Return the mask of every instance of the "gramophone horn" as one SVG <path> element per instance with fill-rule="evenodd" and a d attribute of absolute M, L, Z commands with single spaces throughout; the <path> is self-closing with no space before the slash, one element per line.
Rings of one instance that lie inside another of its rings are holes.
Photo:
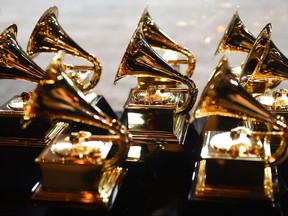
<path fill-rule="evenodd" d="M 196 101 L 198 90 L 194 82 L 186 76 L 183 75 L 173 68 L 160 56 L 151 47 L 146 41 L 142 31 L 142 24 L 140 24 L 134 33 L 123 57 L 116 75 L 115 77 L 114 84 L 120 79 L 126 76 L 132 75 L 138 77 L 161 77 L 171 79 L 187 85 L 188 87 L 187 91 L 188 95 L 187 99 L 183 105 L 176 110 L 176 113 L 188 113 Z"/>
<path fill-rule="evenodd" d="M 37 82 L 44 77 L 45 71 L 40 68 L 26 53 L 21 47 L 18 43 L 16 38 L 17 32 L 17 27 L 15 24 L 11 24 L 1 33 L 0 38 L 0 79 L 10 79 L 23 80 L 33 82 Z"/>
<path fill-rule="evenodd" d="M 27 127 L 30 121 L 34 118 L 43 116 L 52 119 L 60 119 L 83 123 L 89 125 L 105 129 L 115 135 L 111 135 L 111 140 L 118 139 L 118 145 L 117 152 L 112 158 L 107 160 L 104 166 L 105 169 L 111 168 L 120 162 L 122 156 L 126 153 L 131 141 L 130 135 L 127 129 L 118 121 L 109 117 L 101 111 L 98 107 L 94 107 L 87 103 L 82 92 L 78 88 L 74 86 L 71 80 L 64 71 L 65 69 L 62 63 L 62 52 L 59 52 L 53 59 L 49 67 L 48 68 L 44 78 L 39 82 L 37 88 L 33 91 L 30 99 L 24 111 L 23 122 L 23 128 Z M 105 135 L 103 139 L 107 140 L 107 135 Z M 101 139 L 101 135 L 99 135 L 99 139 Z"/>
<path fill-rule="evenodd" d="M 80 89 L 85 92 L 95 87 L 99 80 L 102 72 L 102 67 L 100 63 L 94 55 L 88 53 L 72 40 L 63 29 L 59 24 L 57 20 L 58 14 L 58 7 L 54 6 L 46 10 L 37 23 L 30 37 L 27 47 L 27 52 L 29 56 L 34 56 L 40 52 L 57 52 L 60 50 L 64 50 L 66 54 L 79 57 L 84 59 L 93 64 L 93 71 L 94 73 L 90 81 L 84 84 L 77 76 L 74 78 L 70 76 L 75 82 L 76 86 Z"/>
<path fill-rule="evenodd" d="M 215 55 L 223 53 L 227 51 L 231 52 L 235 52 L 248 53 L 252 47 L 255 41 L 255 37 L 252 34 L 243 23 L 238 14 L 238 9 L 234 14 L 216 50 Z"/>
<path fill-rule="evenodd" d="M 288 79 L 288 60 L 284 54 L 277 48 L 271 39 L 272 26 L 269 22 L 262 30 L 259 34 L 255 42 L 244 63 L 243 66 L 240 78 L 241 82 L 246 83 L 251 79 L 274 78 L 284 80 Z"/>
<path fill-rule="evenodd" d="M 185 74 L 189 77 L 191 77 L 195 69 L 196 62 L 196 58 L 194 56 L 191 51 L 177 43 L 172 39 L 164 32 L 161 30 L 151 17 L 148 11 L 148 8 L 146 7 L 138 24 L 142 23 L 143 33 L 148 44 L 152 47 L 158 49 L 169 50 L 180 53 L 188 58 L 188 66 L 185 72 Z"/>
<path fill-rule="evenodd" d="M 278 164 L 282 162 L 286 159 L 288 153 L 287 150 L 287 145 L 286 141 L 288 137 L 287 124 L 279 117 L 271 113 L 263 106 L 250 94 L 241 86 L 239 82 L 232 73 L 226 57 L 223 56 L 210 78 L 201 95 L 197 104 L 195 105 L 191 115 L 190 124 L 194 119 L 214 115 L 230 117 L 246 120 L 255 120 L 270 123 L 277 130 L 283 131 L 284 140 L 273 154 L 267 158 L 267 162 Z"/>

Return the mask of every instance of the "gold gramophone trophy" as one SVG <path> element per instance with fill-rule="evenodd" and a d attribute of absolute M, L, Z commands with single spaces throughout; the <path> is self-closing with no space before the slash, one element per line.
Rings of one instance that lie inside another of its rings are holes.
<path fill-rule="evenodd" d="M 278 79 L 284 81 L 288 79 L 288 60 L 284 54 L 277 48 L 271 39 L 272 28 L 271 24 L 267 24 L 260 33 L 257 38 L 246 59 L 244 63 L 242 72 L 240 76 L 240 80 L 245 88 L 250 79 L 256 80 L 259 79 Z M 282 116 L 287 119 L 287 107 L 288 109 L 287 90 L 285 89 L 275 89 L 265 93 L 255 96 L 256 100 L 266 107 L 269 111 Z"/>
<path fill-rule="evenodd" d="M 14 95 L 6 102 L 0 105 L 0 160 L 2 176 L 0 181 L 1 185 L 5 185 L 5 189 L 10 193 L 14 190 L 18 189 L 17 193 L 21 194 L 21 191 L 30 190 L 33 185 L 38 181 L 41 176 L 40 170 L 34 162 L 35 156 L 36 158 L 46 145 L 58 135 L 69 129 L 69 124 L 60 121 L 54 122 L 47 118 L 39 118 L 31 124 L 31 126 L 24 131 L 20 123 L 23 116 L 23 109 L 26 105 L 30 97 L 30 92 L 23 92 L 18 95 Z M 16 38 L 17 32 L 17 27 L 14 23 L 4 29 L 0 36 L 0 79 L 8 79 L 19 80 L 19 84 L 23 81 L 35 83 L 42 79 L 45 73 L 23 50 L 18 43 Z"/>
<path fill-rule="evenodd" d="M 238 80 L 232 73 L 226 57 L 223 56 L 209 80 L 192 112 L 190 122 L 204 117 L 219 116 L 235 119 L 239 119 L 239 121 L 255 120 L 271 124 L 274 130 L 264 131 L 251 130 L 245 126 L 241 125 L 225 130 L 221 130 L 216 126 L 212 124 L 206 125 L 203 130 L 203 145 L 201 150 L 200 159 L 195 164 L 195 169 L 193 174 L 192 185 L 189 195 L 189 200 L 202 200 L 210 202 L 218 202 L 243 204 L 252 203 L 254 204 L 259 203 L 272 207 L 278 205 L 279 193 L 279 186 L 277 169 L 277 165 L 281 164 L 287 157 L 287 140 L 288 134 L 286 121 L 270 112 L 263 106 L 249 93 L 240 84 Z M 278 141 L 277 149 L 271 151 L 271 145 Z"/>
<path fill-rule="evenodd" d="M 62 62 L 63 56 L 63 52 L 59 52 L 53 59 L 46 72 L 45 76 L 39 83 L 37 87 L 32 93 L 31 97 L 25 109 L 22 123 L 24 128 L 29 128 L 29 124 L 38 118 L 45 117 L 53 120 L 74 121 L 89 125 L 91 129 L 93 127 L 107 130 L 109 132 L 104 135 L 95 135 L 88 131 L 75 131 L 69 134 L 62 134 L 50 143 L 35 160 L 39 165 L 42 173 L 42 179 L 41 183 L 35 186 L 33 190 L 32 200 L 57 203 L 60 205 L 66 205 L 88 207 L 109 210 L 112 206 L 123 178 L 126 174 L 126 170 L 122 169 L 121 164 L 126 158 L 129 147 L 132 142 L 131 136 L 127 129 L 117 119 L 112 119 L 96 107 L 87 102 L 84 93 L 78 89 L 67 75 L 65 71 L 65 67 Z"/>
<path fill-rule="evenodd" d="M 184 63 L 187 67 L 183 73 L 190 78 L 194 72 L 196 64 L 196 59 L 191 51 L 184 47 L 179 44 L 170 37 L 161 29 L 159 27 L 155 22 L 150 15 L 148 11 L 148 6 L 144 10 L 140 19 L 138 25 L 142 24 L 142 31 L 145 38 L 147 42 L 153 49 L 157 50 L 159 55 L 164 59 L 174 68 L 180 72 Z M 159 85 L 173 87 L 180 86 L 178 85 L 182 83 L 177 83 L 177 81 L 165 78 L 166 77 L 142 76 L 137 76 L 138 84 L 138 89 L 147 89 L 151 85 Z M 185 59 L 181 58 L 185 56 Z"/>
<path fill-rule="evenodd" d="M 178 71 L 165 60 L 151 47 L 146 38 L 144 30 L 148 20 L 152 21 L 144 16 L 139 23 L 132 37 L 121 62 L 114 81 L 114 84 L 122 78 L 128 76 L 134 76 L 138 78 L 138 88 L 131 89 L 130 94 L 124 106 L 124 113 L 122 117 L 122 122 L 124 122 L 133 136 L 134 144 L 138 141 L 144 142 L 148 149 L 152 152 L 160 147 L 160 149 L 169 149 L 173 151 L 183 151 L 183 142 L 186 134 L 189 116 L 189 112 L 196 100 L 198 92 L 197 88 L 193 81 L 187 76 L 182 74 Z M 183 88 L 183 85 L 187 85 L 189 88 Z M 145 11 L 143 15 L 148 15 Z M 153 37 L 148 40 L 153 40 Z"/>
<path fill-rule="evenodd" d="M 0 145 L 7 147 L 18 147 L 42 148 L 58 134 L 67 129 L 67 124 L 62 122 L 55 123 L 51 123 L 49 119 L 45 118 L 43 119 L 39 119 L 33 123 L 29 129 L 23 130 L 21 126 L 20 121 L 23 115 L 23 108 L 29 99 L 31 94 L 27 92 L 22 92 L 21 95 L 16 95 L 14 96 L 0 107 L 1 131 Z M 45 73 L 23 50 L 19 45 L 16 38 L 17 32 L 17 27 L 15 24 L 11 24 L 1 33 L 0 38 L 1 47 L 0 54 L 1 61 L 0 65 L 1 69 L 0 76 L 1 79 L 12 79 L 37 83 L 41 79 L 42 79 Z"/>
<path fill-rule="evenodd" d="M 27 47 L 27 54 L 34 59 L 41 53 L 55 53 L 61 50 L 65 51 L 65 54 L 71 57 L 71 61 L 77 62 L 78 64 L 83 62 L 79 60 L 84 60 L 84 65 L 64 64 L 65 68 L 65 71 L 79 89 L 84 92 L 87 101 L 90 101 L 91 104 L 100 107 L 108 115 L 112 118 L 117 118 L 117 116 L 108 103 L 103 95 L 97 95 L 93 90 L 99 81 L 102 73 L 102 66 L 98 59 L 92 54 L 88 53 L 73 40 L 69 36 L 61 26 L 58 21 L 58 9 L 56 6 L 52 6 L 45 11 L 36 24 L 29 39 Z"/>
<path fill-rule="evenodd" d="M 17 146 L 18 147 L 29 147 L 37 149 L 41 149 L 51 141 L 56 135 L 74 127 L 75 125 L 68 126 L 68 123 L 60 122 L 52 122 L 48 119 L 39 119 L 33 122 L 29 129 L 23 130 L 20 124 L 20 120 L 23 114 L 23 109 L 30 97 L 31 92 L 23 92 L 16 95 L 0 106 L 0 113 L 2 121 L 1 128 L 1 136 L 0 143 L 7 147 Z M 0 38 L 1 47 L 0 51 L 1 65 L 0 79 L 12 79 L 37 83 L 42 79 L 45 73 L 22 48 L 19 44 L 16 37 L 17 33 L 17 26 L 14 24 L 10 25 L 1 33 Z M 99 98 L 96 101 L 94 98 L 94 104 L 97 104 L 101 108 L 107 107 L 107 103 Z M 81 83 L 82 80 L 77 77 L 79 76 L 70 76 L 74 83 Z M 70 72 L 76 73 L 79 71 L 70 69 Z M 91 102 L 87 96 L 86 93 L 86 100 Z"/>
<path fill-rule="evenodd" d="M 256 40 L 256 38 L 248 29 L 239 17 L 238 11 L 237 9 L 227 27 L 223 36 L 215 52 L 215 55 L 219 54 L 228 53 L 242 53 L 248 55 L 252 48 Z M 246 83 L 245 87 L 247 91 L 256 96 L 257 95 L 262 94 L 269 91 L 279 85 L 282 79 L 276 78 L 263 77 L 256 79 L 251 79 Z M 231 71 L 236 77 L 240 79 L 243 63 L 240 65 L 235 67 L 231 67 Z"/>

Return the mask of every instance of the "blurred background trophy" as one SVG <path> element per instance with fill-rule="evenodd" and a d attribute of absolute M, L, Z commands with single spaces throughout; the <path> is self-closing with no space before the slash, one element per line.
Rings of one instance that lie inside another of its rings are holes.
<path fill-rule="evenodd" d="M 283 117 L 287 116 L 285 109 L 287 103 L 285 94 L 286 90 L 282 88 L 276 89 L 279 84 L 286 81 L 287 59 L 283 53 L 279 50 L 271 39 L 272 26 L 269 22 L 255 38 L 243 23 L 240 18 L 237 10 L 232 18 L 228 27 L 216 50 L 215 55 L 218 54 L 224 53 L 228 56 L 228 53 L 244 53 L 246 56 L 244 62 L 242 62 L 240 66 L 230 68 L 232 72 L 238 80 L 241 85 L 255 98 L 270 111 Z M 250 129 L 265 130 L 269 127 L 268 123 L 253 121 L 246 121 L 246 126 L 250 127 Z M 224 119 L 226 117 L 210 117 L 213 118 L 220 118 Z"/>
<path fill-rule="evenodd" d="M 224 53 L 228 55 L 230 53 L 238 53 L 243 54 L 246 56 L 248 55 L 253 47 L 256 40 L 256 37 L 252 34 L 239 17 L 238 10 L 236 10 L 218 46 L 215 52 L 215 55 Z M 249 79 L 249 81 L 245 83 L 245 87 L 247 91 L 254 95 L 258 95 L 267 92 L 276 87 L 281 83 L 281 78 L 277 78 L 265 77 L 257 78 L 257 80 L 255 76 L 255 80 L 254 78 Z M 231 68 L 232 73 L 238 78 L 240 79 L 242 69 L 244 62 L 241 62 L 240 65 L 232 67 Z"/>
<path fill-rule="evenodd" d="M 288 77 L 287 73 L 288 65 L 288 61 L 286 57 L 276 46 L 271 39 L 272 25 L 268 23 L 258 36 L 243 65 L 243 69 L 241 74 L 240 79 L 244 86 L 248 83 L 250 79 L 256 80 L 261 79 L 280 80 L 284 83 Z M 287 119 L 287 90 L 284 88 L 275 88 L 262 94 L 253 95 L 255 98 L 270 111 Z"/>
<path fill-rule="evenodd" d="M 86 100 L 86 96 L 74 83 L 65 72 L 65 67 L 63 64 L 63 53 L 61 50 L 52 60 L 43 79 L 38 84 L 36 88 L 32 93 L 31 97 L 25 109 L 22 123 L 24 128 L 30 128 L 29 124 L 41 117 L 45 117 L 54 120 L 73 121 L 88 125 L 97 129 L 107 130 L 107 134 L 96 135 L 92 132 L 83 130 L 59 135 L 49 144 L 35 160 L 41 169 L 42 176 L 42 180 L 36 184 L 33 188 L 32 200 L 37 201 L 64 206 L 92 207 L 92 208 L 108 210 L 112 207 L 126 171 L 120 166 L 126 158 L 129 147 L 132 142 L 131 136 L 127 129 L 117 119 L 112 119 L 103 112 L 99 107 L 93 106 Z"/>
<path fill-rule="evenodd" d="M 50 121 L 44 119 L 37 123 L 35 122 L 35 127 L 31 126 L 31 130 L 23 131 L 20 124 L 20 120 L 23 114 L 23 108 L 29 99 L 30 95 L 28 92 L 24 92 L 19 95 L 13 96 L 11 100 L 1 106 L 1 139 L 0 143 L 3 145 L 14 146 L 19 146 L 42 147 L 48 143 L 53 137 L 65 127 L 63 124 L 58 124 L 57 129 L 55 128 L 48 133 L 47 133 L 51 125 Z M 38 82 L 43 77 L 45 73 L 23 50 L 19 45 L 16 38 L 17 32 L 17 26 L 13 23 L 3 31 L 1 35 L 1 73 L 0 75 L 2 79 L 13 79 L 32 82 Z"/>
<path fill-rule="evenodd" d="M 260 206 L 270 208 L 279 207 L 279 198 L 281 191 L 281 187 L 277 170 L 277 166 L 285 161 L 287 157 L 287 125 L 285 120 L 279 116 L 275 115 L 269 111 L 260 103 L 241 85 L 239 81 L 231 71 L 227 58 L 223 56 L 209 80 L 192 112 L 190 121 L 191 123 L 200 118 L 212 116 L 221 116 L 232 119 L 233 124 L 226 124 L 220 128 L 211 121 L 203 127 L 202 133 L 203 137 L 203 143 L 199 160 L 195 163 L 195 167 L 189 199 L 207 202 L 228 204 L 235 201 L 239 204 L 240 208 L 248 205 L 253 207 Z M 273 129 L 264 131 L 262 130 L 252 130 L 248 127 L 242 126 L 246 123 L 237 125 L 233 119 L 239 119 L 238 123 L 249 121 L 249 120 L 269 123 Z M 271 148 L 272 145 L 277 146 L 276 150 Z"/>
<path fill-rule="evenodd" d="M 190 108 L 192 108 L 197 98 L 198 90 L 195 84 L 190 78 L 193 73 L 195 66 L 195 59 L 192 53 L 187 49 L 182 47 L 167 36 L 154 22 L 148 12 L 146 7 L 123 57 L 115 78 L 114 83 L 127 76 L 135 76 L 138 80 L 137 88 L 132 88 L 124 107 L 124 111 L 122 117 L 122 122 L 126 125 L 133 136 L 135 148 L 141 149 L 137 142 L 143 143 L 148 153 L 156 150 L 179 151 L 183 151 L 183 145 L 187 129 Z M 163 50 L 167 52 L 175 52 L 185 56 L 188 60 L 164 60 L 165 52 L 162 57 L 156 50 Z M 184 63 L 189 65 L 183 75 L 180 71 L 180 65 Z M 183 87 L 187 84 L 187 88 Z"/>
<path fill-rule="evenodd" d="M 0 129 L 1 168 L 3 175 L 1 179 L 1 183 L 11 194 L 13 189 L 31 190 L 31 188 L 40 177 L 40 172 L 37 166 L 35 166 L 34 160 L 46 145 L 59 134 L 68 129 L 68 124 L 63 122 L 52 122 L 47 118 L 40 118 L 33 122 L 30 128 L 23 130 L 20 122 L 23 115 L 23 110 L 27 103 L 30 97 L 30 92 L 19 92 L 19 95 L 15 95 L 8 101 L 0 106 L 0 116 L 1 120 Z M 26 81 L 36 83 L 43 78 L 45 71 L 43 70 L 26 54 L 18 43 L 16 38 L 17 32 L 17 27 L 15 24 L 11 24 L 1 33 L 0 38 L 1 47 L 0 50 L 1 57 L 0 65 L 1 69 L 0 76 L 1 79 L 13 79 L 21 81 Z M 19 162 L 21 165 L 21 170 L 19 170 Z"/>

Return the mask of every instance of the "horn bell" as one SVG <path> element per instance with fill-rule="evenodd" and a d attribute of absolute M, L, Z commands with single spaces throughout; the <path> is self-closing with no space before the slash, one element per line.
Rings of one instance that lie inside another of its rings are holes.
<path fill-rule="evenodd" d="M 66 54 L 82 58 L 86 60 L 92 64 L 94 73 L 92 77 L 89 82 L 84 84 L 76 78 L 76 79 L 71 76 L 70 77 L 75 80 L 77 87 L 83 91 L 88 91 L 95 87 L 99 81 L 102 71 L 102 66 L 98 60 L 94 55 L 88 53 L 82 48 L 73 40 L 67 34 L 63 29 L 59 23 L 57 19 L 58 15 L 58 9 L 55 5 L 46 10 L 42 16 L 41 16 L 31 34 L 27 47 L 27 53 L 32 57 L 34 57 L 41 52 L 57 52 L 60 50 L 64 50 Z"/>
<path fill-rule="evenodd" d="M 63 53 L 59 52 L 53 59 L 47 70 L 45 76 L 38 84 L 37 88 L 33 91 L 30 99 L 26 107 L 25 106 L 22 122 L 24 128 L 27 127 L 32 120 L 37 117 L 47 117 L 52 120 L 59 119 L 83 123 L 89 125 L 105 129 L 111 133 L 118 137 L 118 149 L 114 156 L 106 161 L 104 169 L 108 169 L 117 165 L 123 159 L 123 155 L 128 151 L 128 148 L 132 141 L 129 131 L 118 121 L 109 117 L 97 107 L 91 105 L 84 99 L 85 97 L 83 93 L 76 87 L 64 71 L 64 67 L 62 63 Z"/>
<path fill-rule="evenodd" d="M 40 79 L 44 78 L 45 71 L 40 68 L 22 48 L 19 44 L 17 40 L 17 24 L 11 24 L 4 29 L 0 36 L 0 48 L 1 46 L 0 53 L 0 79 L 10 79 L 23 80 L 31 82 L 35 82 L 38 83 Z"/>
<path fill-rule="evenodd" d="M 284 121 L 270 112 L 250 95 L 231 72 L 227 57 L 223 56 L 210 78 L 201 95 L 198 102 L 194 107 L 189 122 L 192 123 L 197 118 L 199 118 L 213 115 L 236 118 L 246 120 L 256 120 L 264 122 L 268 122 L 272 124 L 276 130 L 282 130 L 286 140 L 288 136 L 287 125 Z M 272 155 L 268 157 L 267 161 L 270 163 L 278 164 L 282 162 L 286 159 L 288 154 L 286 141 L 284 141 Z"/>
<path fill-rule="evenodd" d="M 249 53 L 255 41 L 255 37 L 253 35 L 244 24 L 240 18 L 238 12 L 238 10 L 236 10 L 219 44 L 216 50 L 214 55 L 220 54 L 228 51 L 231 52 Z"/>
<path fill-rule="evenodd" d="M 192 52 L 186 48 L 177 43 L 162 30 L 159 27 L 154 21 L 151 17 L 148 11 L 148 7 L 146 7 L 142 15 L 138 25 L 143 22 L 142 29 L 143 27 L 143 33 L 147 41 L 150 45 L 152 47 L 158 49 L 166 50 L 170 50 L 176 52 L 177 52 L 187 57 L 188 61 L 187 62 L 188 66 L 185 72 L 185 76 L 186 74 L 190 78 L 194 72 L 196 64 L 196 59 Z"/>
<path fill-rule="evenodd" d="M 183 75 L 176 70 L 172 67 L 157 53 L 151 47 L 146 41 L 140 24 L 134 33 L 123 57 L 114 80 L 114 84 L 122 78 L 127 76 L 146 77 L 159 77 L 174 80 L 187 85 L 188 87 L 187 91 L 188 95 L 187 99 L 183 105 L 176 110 L 176 114 L 184 113 L 188 113 L 193 106 L 196 100 L 198 94 L 198 90 L 194 82 L 188 77 Z"/>
<path fill-rule="evenodd" d="M 288 60 L 286 56 L 278 49 L 271 39 L 272 26 L 269 22 L 262 30 L 259 34 L 254 44 L 243 65 L 242 72 L 241 71 L 240 81 L 246 84 L 249 80 L 254 79 L 264 79 L 262 78 L 269 79 L 267 78 L 275 79 L 288 80 Z"/>

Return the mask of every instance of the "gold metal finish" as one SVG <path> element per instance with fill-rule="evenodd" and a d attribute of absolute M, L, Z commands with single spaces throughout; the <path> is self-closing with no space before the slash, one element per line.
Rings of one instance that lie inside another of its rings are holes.
<path fill-rule="evenodd" d="M 90 66 L 80 66 L 66 65 L 66 70 L 69 76 L 75 83 L 78 88 L 84 92 L 86 92 L 94 88 L 97 84 L 100 78 L 102 71 L 102 67 L 100 63 L 97 58 L 93 55 L 88 53 L 72 40 L 63 29 L 58 22 L 57 18 L 58 16 L 58 8 L 54 6 L 46 10 L 37 23 L 30 37 L 27 47 L 27 53 L 32 57 L 41 52 L 57 52 L 60 50 L 64 50 L 66 54 L 82 58 L 93 64 Z M 89 82 L 83 84 L 83 75 L 84 73 L 86 78 L 92 71 L 93 75 Z"/>
<path fill-rule="evenodd" d="M 254 98 L 257 100 L 262 104 L 269 110 L 272 112 L 275 111 L 288 111 L 288 90 L 286 89 L 277 89 L 273 91 L 269 94 L 260 95 Z"/>
<path fill-rule="evenodd" d="M 250 130 L 242 126 L 230 129 L 230 131 L 210 130 L 204 130 L 203 145 L 201 151 L 201 160 L 195 164 L 196 168 L 193 175 L 195 178 L 192 183 L 189 199 L 219 200 L 226 201 L 232 199 L 245 202 L 253 200 L 262 202 L 271 205 L 275 207 L 279 193 L 277 166 L 286 160 L 288 155 L 287 142 L 288 134 L 286 122 L 281 117 L 277 116 L 270 112 L 255 99 L 244 87 L 240 85 L 239 80 L 232 74 L 226 57 L 224 55 L 221 59 L 206 85 L 198 102 L 195 106 L 190 119 L 191 124 L 197 118 L 216 116 L 239 119 L 244 121 L 257 121 L 270 124 L 272 128 L 271 131 L 262 131 Z M 272 150 L 271 145 L 275 145 L 276 149 Z"/>
<path fill-rule="evenodd" d="M 184 99 L 183 96 L 183 92 L 171 89 L 154 86 L 150 86 L 147 90 L 141 89 L 132 89 L 128 99 L 124 106 L 125 111 L 127 114 L 127 127 L 132 134 L 134 140 L 152 139 L 156 142 L 171 143 L 176 144 L 182 143 L 183 139 L 185 136 L 187 128 L 187 121 L 188 115 L 175 115 L 175 110 L 182 105 Z"/>
<path fill-rule="evenodd" d="M 272 26 L 269 22 L 262 30 L 259 34 L 254 44 L 243 65 L 242 74 L 241 72 L 240 81 L 245 84 L 251 79 L 267 79 L 269 78 L 285 80 L 288 78 L 288 60 L 275 45 L 271 39 Z"/>
<path fill-rule="evenodd" d="M 119 68 L 115 77 L 114 84 L 119 80 L 124 77 L 128 76 L 145 77 L 156 77 L 165 78 L 179 82 L 187 85 L 188 89 L 186 90 L 187 94 L 187 100 L 180 107 L 176 109 L 176 114 L 185 114 L 189 112 L 193 106 L 197 98 L 198 90 L 194 82 L 186 76 L 183 75 L 173 68 L 160 56 L 155 52 L 147 42 L 143 32 L 143 23 L 140 23 L 133 35 L 128 46 L 120 64 Z"/>
<path fill-rule="evenodd" d="M 236 52 L 240 53 L 249 54 L 254 45 L 256 38 L 248 29 L 244 24 L 240 18 L 237 10 L 234 14 L 216 50 L 215 55 L 228 52 Z M 281 79 L 277 78 L 271 78 L 263 76 L 262 78 L 249 79 L 251 80 L 245 84 L 245 88 L 252 94 L 259 94 L 264 93 L 274 88 L 281 83 Z M 242 68 L 241 69 L 233 70 L 236 72 L 234 73 L 240 80 Z M 240 66 L 243 67 L 243 64 Z"/>
<path fill-rule="evenodd" d="M 229 67 L 227 57 L 222 57 L 221 61 L 220 61 L 202 93 L 199 101 L 192 112 L 190 123 L 196 118 L 214 115 L 236 118 L 246 120 L 265 122 L 270 123 L 276 131 L 283 131 L 283 139 L 278 148 L 271 156 L 267 155 L 266 162 L 270 164 L 278 164 L 284 161 L 287 157 L 288 152 L 286 139 L 288 135 L 287 130 L 287 124 L 278 116 L 276 116 L 270 112 L 242 87 L 239 82 L 231 72 Z"/>
<path fill-rule="evenodd" d="M 17 35 L 17 27 L 15 24 L 11 24 L 1 33 L 0 38 L 0 68 L 1 70 L 0 75 L 0 79 L 12 79 L 29 81 L 38 83 L 40 79 L 42 79 L 45 73 L 45 71 L 40 68 L 26 53 L 21 47 L 18 42 L 16 37 Z"/>
<path fill-rule="evenodd" d="M 215 55 L 227 52 L 232 52 L 249 53 L 255 41 L 255 37 L 253 35 L 244 24 L 240 18 L 237 10 L 234 14 L 216 50 L 214 55 Z"/>
<path fill-rule="evenodd" d="M 271 112 L 281 116 L 285 118 L 287 122 L 288 116 L 288 94 L 287 89 L 276 89 L 269 93 L 264 94 L 256 96 L 255 99 L 258 101 Z"/>
<path fill-rule="evenodd" d="M 271 149 L 266 149 L 264 145 L 266 144 L 270 144 L 271 140 L 275 137 L 281 138 L 283 135 L 283 131 L 253 131 L 246 127 L 242 126 L 237 126 L 239 127 L 233 128 L 229 131 L 216 133 L 215 135 L 211 136 L 209 145 L 214 148 L 219 152 L 224 153 L 229 157 L 228 155 L 233 158 L 244 157 L 251 157 L 250 160 L 256 159 L 265 160 L 265 156 L 270 154 Z"/>
<path fill-rule="evenodd" d="M 63 122 L 50 122 L 50 120 L 46 118 L 40 118 L 32 124 L 30 128 L 25 130 L 21 128 L 20 120 L 23 115 L 23 107 L 25 107 L 30 97 L 30 92 L 23 92 L 19 95 L 15 95 L 7 102 L 1 105 L 0 110 L 1 125 L 0 145 L 7 147 L 23 147 L 29 149 L 37 148 L 42 149 L 55 137 L 68 129 L 68 124 Z M 22 48 L 17 41 L 17 27 L 15 24 L 11 24 L 4 29 L 0 36 L 0 79 L 7 79 L 20 80 L 38 83 L 45 75 L 45 71 L 40 68 Z"/>
<path fill-rule="evenodd" d="M 187 57 L 187 60 L 174 60 L 176 61 L 171 60 L 170 63 L 173 64 L 180 64 L 187 63 L 187 68 L 185 72 L 186 76 L 191 77 L 195 69 L 196 63 L 196 59 L 191 51 L 177 43 L 164 32 L 159 27 L 154 21 L 151 17 L 148 11 L 148 7 L 146 7 L 142 15 L 138 25 L 142 23 L 143 33 L 146 40 L 148 44 L 152 47 L 156 49 L 166 50 L 170 50 L 181 54 Z M 167 61 L 169 62 L 169 58 Z"/>
<path fill-rule="evenodd" d="M 120 167 L 126 158 L 130 146 L 132 142 L 132 138 L 129 132 L 123 124 L 115 119 L 110 118 L 97 107 L 92 105 L 86 101 L 83 93 L 74 85 L 72 81 L 65 72 L 65 68 L 62 63 L 63 53 L 61 50 L 53 59 L 47 70 L 45 76 L 39 83 L 37 87 L 32 93 L 31 97 L 25 109 L 22 123 L 24 128 L 28 127 L 30 122 L 34 121 L 39 117 L 46 117 L 52 120 L 74 121 L 109 131 L 109 135 L 92 135 L 91 133 L 81 131 L 72 134 L 67 138 L 64 134 L 56 138 L 53 144 L 48 145 L 35 161 L 40 164 L 43 177 L 43 183 L 41 187 L 36 190 L 32 199 L 48 201 L 55 201 L 70 202 L 73 206 L 73 202 L 88 203 L 95 207 L 104 207 L 109 208 L 116 193 L 114 189 L 118 186 L 125 173 Z M 111 156 L 106 157 L 109 151 L 112 147 L 112 143 L 117 145 L 117 149 Z M 103 144 L 95 144 L 95 140 Z M 88 182 L 87 175 L 91 178 Z M 67 147 L 68 143 L 71 149 Z M 69 178 L 73 177 L 73 181 Z"/>
<path fill-rule="evenodd" d="M 197 165 L 197 180 L 196 178 L 192 193 L 189 195 L 190 199 L 199 199 L 210 200 L 217 199 L 217 201 L 231 201 L 231 199 L 236 199 L 238 203 L 242 202 L 244 205 L 249 199 L 249 203 L 253 200 L 257 202 L 260 201 L 268 206 L 276 206 L 278 201 L 277 197 L 279 194 L 279 187 L 277 177 L 277 170 L 275 166 L 268 166 L 263 159 L 254 155 L 247 155 L 243 154 L 235 159 L 225 152 L 219 151 L 211 146 L 211 138 L 221 135 L 222 143 L 227 141 L 223 136 L 223 131 L 207 131 L 204 137 L 203 147 L 201 153 L 201 160 Z M 265 154 L 269 154 L 270 150 L 269 140 L 267 143 L 264 138 L 263 147 Z"/>
<path fill-rule="evenodd" d="M 123 77 L 130 76 L 137 76 L 138 84 L 137 88 L 131 89 L 127 100 L 124 106 L 123 121 L 127 126 L 133 137 L 134 142 L 133 147 L 143 148 L 139 144 L 143 146 L 153 153 L 158 150 L 165 151 L 173 151 L 178 152 L 183 151 L 183 144 L 187 129 L 189 113 L 195 102 L 198 94 L 198 90 L 194 82 L 190 79 L 195 68 L 196 61 L 193 55 L 188 49 L 181 46 L 174 41 L 159 28 L 151 17 L 146 7 L 129 43 L 121 62 L 114 80 L 114 84 Z M 187 60 L 178 59 L 174 60 L 167 57 L 167 61 L 160 53 L 159 51 L 178 53 L 187 57 Z M 180 64 L 188 64 L 185 75 L 180 72 Z M 138 158 L 133 159 L 137 161 L 142 160 Z M 188 89 L 184 86 L 187 85 Z"/>
<path fill-rule="evenodd" d="M 88 190 L 84 191 L 84 190 L 80 192 L 76 190 L 72 190 L 59 193 L 58 191 L 48 190 L 45 189 L 42 184 L 37 184 L 33 189 L 33 193 L 32 198 L 33 200 L 50 201 L 59 202 L 60 207 L 62 202 L 71 203 L 71 207 L 84 208 L 106 209 L 109 210 L 112 208 L 114 202 L 117 195 L 117 187 L 120 187 L 123 180 L 125 176 L 125 173 L 122 168 L 118 167 L 111 170 L 107 170 L 103 172 L 99 182 L 98 189 L 99 192 Z"/>
<path fill-rule="evenodd" d="M 111 119 L 104 114 L 99 108 L 91 106 L 86 100 L 84 100 L 85 97 L 81 91 L 73 85 L 73 83 L 69 77 L 64 73 L 65 69 L 62 63 L 63 53 L 59 52 L 53 59 L 43 79 L 39 83 L 36 89 L 32 93 L 31 98 L 24 111 L 23 122 L 23 127 L 27 127 L 33 118 L 43 116 L 53 119 L 58 119 L 69 120 L 83 123 L 108 130 L 110 132 L 119 135 L 119 146 L 116 156 L 106 161 L 104 168 L 108 168 L 117 165 L 122 158 L 131 142 L 130 134 L 126 128 L 121 123 L 114 119 Z"/>

